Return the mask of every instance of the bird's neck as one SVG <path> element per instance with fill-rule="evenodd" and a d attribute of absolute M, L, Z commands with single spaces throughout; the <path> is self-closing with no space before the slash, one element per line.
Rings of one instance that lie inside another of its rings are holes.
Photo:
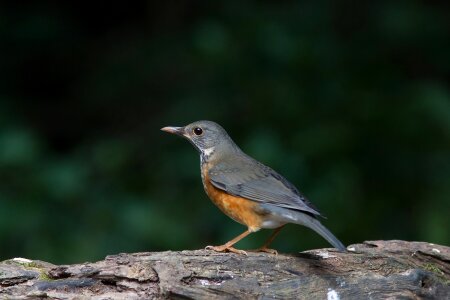
<path fill-rule="evenodd" d="M 211 160 L 212 157 L 216 156 L 216 147 L 211 147 L 206 149 L 205 149 L 201 151 L 200 158 L 201 156 L 201 161 L 204 162 Z"/>
<path fill-rule="evenodd" d="M 209 162 L 217 160 L 220 160 L 221 158 L 229 156 L 242 151 L 234 144 L 230 144 L 224 145 L 218 144 L 220 145 L 213 146 L 209 148 L 205 149 L 202 150 L 200 156 L 202 162 Z"/>

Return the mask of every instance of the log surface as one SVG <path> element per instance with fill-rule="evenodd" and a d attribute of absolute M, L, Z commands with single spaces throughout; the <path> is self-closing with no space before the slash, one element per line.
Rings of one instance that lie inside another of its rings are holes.
<path fill-rule="evenodd" d="M 16 258 L 0 262 L 0 299 L 167 299 L 326 299 L 330 300 L 349 299 L 450 299 L 450 247 L 421 242 L 391 241 L 370 241 L 349 246 L 349 252 L 345 253 L 336 252 L 332 249 L 318 249 L 295 254 L 280 254 L 276 256 L 263 253 L 248 253 L 248 256 L 200 250 L 175 252 L 170 251 L 112 255 L 99 262 L 57 266 L 46 262 Z"/>

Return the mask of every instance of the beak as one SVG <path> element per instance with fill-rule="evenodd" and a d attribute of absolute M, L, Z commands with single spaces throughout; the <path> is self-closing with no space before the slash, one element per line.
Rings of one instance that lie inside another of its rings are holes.
<path fill-rule="evenodd" d="M 169 127 L 165 127 L 161 128 L 161 130 L 166 132 L 181 136 L 185 135 L 184 134 L 184 127 L 173 127 L 167 126 Z"/>

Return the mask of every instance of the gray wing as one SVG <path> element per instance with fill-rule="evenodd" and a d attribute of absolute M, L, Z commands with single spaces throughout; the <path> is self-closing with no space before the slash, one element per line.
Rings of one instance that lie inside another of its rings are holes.
<path fill-rule="evenodd" d="M 318 211 L 295 187 L 279 174 L 270 168 L 249 157 L 242 159 L 229 161 L 225 164 L 219 163 L 209 170 L 209 178 L 211 182 L 215 187 L 225 191 L 230 194 L 259 202 L 272 204 L 281 207 L 298 210 L 319 216 L 321 215 Z"/>

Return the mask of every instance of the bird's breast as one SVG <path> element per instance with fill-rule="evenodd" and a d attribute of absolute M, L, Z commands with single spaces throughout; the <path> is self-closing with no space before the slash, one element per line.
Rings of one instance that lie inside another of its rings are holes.
<path fill-rule="evenodd" d="M 228 216 L 237 222 L 247 226 L 252 231 L 256 231 L 260 229 L 264 222 L 264 214 L 261 214 L 258 203 L 254 201 L 240 197 L 231 195 L 224 191 L 215 187 L 210 181 L 208 173 L 210 167 L 208 163 L 202 161 L 201 168 L 202 180 L 205 191 L 208 196 L 219 209 Z"/>

